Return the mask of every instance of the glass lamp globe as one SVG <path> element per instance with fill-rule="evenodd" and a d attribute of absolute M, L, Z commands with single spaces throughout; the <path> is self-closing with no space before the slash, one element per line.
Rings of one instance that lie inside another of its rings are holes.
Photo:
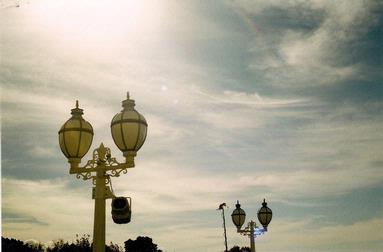
<path fill-rule="evenodd" d="M 71 168 L 77 168 L 81 162 L 81 158 L 88 152 L 92 143 L 94 133 L 91 124 L 82 118 L 83 110 L 79 108 L 78 101 L 76 101 L 76 108 L 71 110 L 72 117 L 64 123 L 58 133 L 59 135 L 59 143 L 62 153 L 68 158 L 68 162 L 71 164 Z"/>
<path fill-rule="evenodd" d="M 237 201 L 236 208 L 231 215 L 232 219 L 232 220 L 234 224 L 237 228 L 239 230 L 241 228 L 245 221 L 246 215 L 245 211 L 240 207 L 239 201 Z"/>
<path fill-rule="evenodd" d="M 114 141 L 117 146 L 123 153 L 126 159 L 126 163 L 133 168 L 134 164 L 134 158 L 136 155 L 137 151 L 141 148 L 145 141 L 147 133 L 147 127 L 148 125 L 144 117 L 138 112 L 134 108 L 135 104 L 134 100 L 130 99 L 128 91 L 126 100 L 122 101 L 123 110 L 119 113 L 114 116 L 111 122 L 111 131 L 112 137 Z"/>
<path fill-rule="evenodd" d="M 264 198 L 264 200 L 262 204 L 262 206 L 259 210 L 257 216 L 258 214 L 258 219 L 266 231 L 267 231 L 268 224 L 269 224 L 272 218 L 272 212 L 270 208 L 268 207 L 266 202 Z"/>

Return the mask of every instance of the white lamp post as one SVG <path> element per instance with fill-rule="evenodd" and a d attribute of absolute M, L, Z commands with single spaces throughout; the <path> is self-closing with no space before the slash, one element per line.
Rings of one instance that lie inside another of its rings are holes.
<path fill-rule="evenodd" d="M 143 144 L 146 138 L 147 128 L 147 124 L 145 118 L 134 109 L 134 100 L 130 100 L 128 92 L 127 99 L 122 102 L 123 106 L 123 110 L 119 113 L 115 115 L 111 123 L 112 138 L 117 146 L 123 153 L 126 158 L 125 163 L 119 163 L 116 159 L 111 156 L 111 151 L 101 143 L 99 148 L 93 150 L 93 159 L 88 161 L 83 167 L 80 167 L 81 159 L 88 151 L 91 145 L 93 137 L 93 129 L 90 123 L 86 121 L 82 118 L 83 110 L 78 107 L 78 101 L 76 101 L 76 108 L 72 109 L 72 117 L 63 125 L 59 131 L 59 143 L 63 154 L 67 157 L 70 164 L 69 174 L 76 174 L 76 177 L 85 180 L 92 179 L 94 187 L 92 195 L 95 200 L 93 243 L 93 252 L 105 252 L 105 200 L 111 198 L 115 199 L 115 205 L 125 204 L 129 207 L 127 201 L 115 196 L 111 188 L 111 177 L 117 177 L 122 173 L 126 174 L 128 168 L 134 167 L 134 157 Z M 130 221 L 130 214 L 126 220 L 118 223 L 126 223 Z"/>
<path fill-rule="evenodd" d="M 256 224 L 252 219 L 248 224 L 246 228 L 242 229 L 241 228 L 244 223 L 246 218 L 246 214 L 239 203 L 239 201 L 237 201 L 236 208 L 233 212 L 231 216 L 232 216 L 232 220 L 234 224 L 237 228 L 237 232 L 250 238 L 250 247 L 252 252 L 255 252 L 255 229 L 257 228 Z M 267 207 L 267 204 L 264 199 L 262 206 L 259 210 L 258 213 L 258 219 L 262 225 L 264 229 L 264 233 L 265 232 L 267 231 L 267 227 L 270 222 L 272 218 L 272 213 L 271 209 Z"/>

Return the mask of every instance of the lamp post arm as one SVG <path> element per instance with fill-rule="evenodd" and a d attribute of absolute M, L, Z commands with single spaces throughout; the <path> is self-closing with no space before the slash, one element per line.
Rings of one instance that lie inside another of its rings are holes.
<path fill-rule="evenodd" d="M 237 232 L 245 236 L 248 236 L 250 239 L 250 244 L 251 252 L 255 252 L 255 233 L 256 223 L 254 221 L 250 221 L 247 226 L 243 229 L 237 229 Z"/>
<path fill-rule="evenodd" d="M 86 164 L 82 167 L 71 167 L 69 173 L 72 174 L 76 174 L 76 177 L 85 180 L 93 178 L 92 173 L 96 173 L 100 171 L 104 172 L 104 174 L 110 176 L 114 177 L 118 177 L 122 173 L 126 174 L 128 168 L 133 168 L 135 163 L 120 163 L 113 157 L 111 155 L 110 149 L 101 144 L 99 148 L 95 149 L 93 152 L 93 160 L 88 160 Z"/>
<path fill-rule="evenodd" d="M 250 234 L 250 231 L 247 229 L 239 229 L 238 228 L 237 233 L 243 234 L 241 235 L 245 235 L 245 236 Z"/>
<path fill-rule="evenodd" d="M 80 174 L 96 172 L 102 167 L 102 168 L 105 172 L 110 171 L 112 173 L 107 175 L 115 176 L 119 176 L 120 173 L 123 172 L 126 173 L 127 171 L 126 170 L 130 168 L 134 168 L 134 166 L 130 166 L 126 164 L 118 164 L 114 165 L 101 165 L 93 167 L 87 167 L 87 166 L 75 168 L 70 168 L 69 174 Z"/>
<path fill-rule="evenodd" d="M 239 233 L 245 236 L 250 235 L 251 230 L 250 229 L 250 223 L 248 223 L 248 225 L 243 229 L 237 229 L 237 233 Z"/>

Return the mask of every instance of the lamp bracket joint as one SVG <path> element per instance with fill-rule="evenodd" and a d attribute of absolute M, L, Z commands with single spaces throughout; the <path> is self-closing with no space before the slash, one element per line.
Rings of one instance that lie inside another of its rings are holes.
<path fill-rule="evenodd" d="M 76 174 L 76 178 L 85 180 L 92 179 L 96 179 L 96 176 L 111 177 L 119 177 L 121 173 L 126 174 L 128 168 L 133 168 L 135 165 L 124 163 L 120 163 L 113 157 L 111 157 L 111 153 L 110 148 L 106 147 L 101 143 L 100 147 L 93 151 L 93 156 L 92 160 L 88 160 L 84 167 L 72 168 L 70 170 L 70 174 Z M 94 171 L 97 175 L 91 175 Z"/>

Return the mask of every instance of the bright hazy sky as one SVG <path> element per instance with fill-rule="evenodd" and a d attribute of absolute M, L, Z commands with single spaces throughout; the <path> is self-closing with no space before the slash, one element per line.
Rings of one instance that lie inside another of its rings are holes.
<path fill-rule="evenodd" d="M 93 125 L 95 135 L 91 149 L 98 147 L 101 142 L 112 149 L 112 155 L 122 161 L 122 153 L 115 147 L 110 132 L 110 121 L 121 109 L 121 102 L 129 91 L 136 102 L 136 109 L 144 115 L 149 124 L 147 140 L 136 158 L 136 167 L 123 176 L 113 179 L 113 188 L 118 196 L 133 197 L 133 219 L 129 225 L 115 225 L 110 216 L 110 201 L 107 202 L 107 240 L 119 243 L 139 235 L 150 236 L 164 251 L 223 251 L 224 245 L 221 214 L 216 209 L 220 203 L 227 202 L 228 245 L 249 246 L 248 239 L 236 233 L 229 217 L 239 199 L 250 220 L 254 219 L 263 199 L 267 199 L 274 215 L 267 234 L 256 239 L 257 251 L 379 252 L 383 246 L 383 85 L 383 30 L 383 5 L 381 1 L 84 1 L 8 1 L 2 0 L 0 17 L 1 39 L 1 117 L 2 235 L 23 240 L 34 239 L 44 243 L 59 238 L 72 241 L 76 234 L 93 233 L 93 202 L 91 198 L 91 182 L 80 180 L 69 174 L 68 165 L 58 146 L 58 130 L 69 117 L 77 99 L 84 110 L 84 118 Z M 91 157 L 91 151 L 83 159 L 83 163 Z"/>

